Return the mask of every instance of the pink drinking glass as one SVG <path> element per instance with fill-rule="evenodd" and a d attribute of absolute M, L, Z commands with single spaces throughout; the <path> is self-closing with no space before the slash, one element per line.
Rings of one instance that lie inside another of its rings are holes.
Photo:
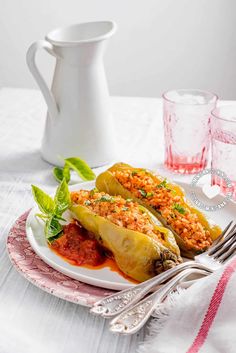
<path fill-rule="evenodd" d="M 214 170 L 218 170 L 224 173 L 230 179 L 230 183 L 225 180 L 219 175 L 213 173 L 212 179 L 212 183 L 220 186 L 223 193 L 231 192 L 234 200 L 236 200 L 236 105 L 226 105 L 214 109 L 212 112 L 211 127 L 211 134 L 212 156 L 212 167 Z"/>
<path fill-rule="evenodd" d="M 196 173 L 202 170 L 206 167 L 208 158 L 208 153 L 210 142 L 210 125 L 211 111 L 215 108 L 218 97 L 212 93 L 195 89 L 181 89 L 177 90 L 172 90 L 163 94 L 163 111 L 164 125 L 165 147 L 165 159 L 164 163 L 167 168 L 174 172 L 184 174 L 189 174 Z"/>

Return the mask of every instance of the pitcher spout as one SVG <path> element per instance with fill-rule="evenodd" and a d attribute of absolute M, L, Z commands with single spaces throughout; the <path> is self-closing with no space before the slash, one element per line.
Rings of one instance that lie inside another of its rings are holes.
<path fill-rule="evenodd" d="M 113 21 L 100 21 L 98 22 L 81 23 L 53 30 L 46 36 L 46 40 L 53 45 L 54 51 L 57 57 L 64 61 L 68 65 L 80 67 L 78 66 L 86 67 L 97 63 L 97 61 L 102 61 L 104 51 L 108 39 L 115 33 L 117 26 Z"/>
<path fill-rule="evenodd" d="M 52 31 L 46 36 L 46 40 L 56 46 L 70 47 L 80 44 L 90 43 L 107 39 L 111 37 L 116 31 L 117 27 L 116 23 L 112 21 L 98 21 L 96 22 L 92 22 L 75 24 L 70 26 L 56 29 Z"/>

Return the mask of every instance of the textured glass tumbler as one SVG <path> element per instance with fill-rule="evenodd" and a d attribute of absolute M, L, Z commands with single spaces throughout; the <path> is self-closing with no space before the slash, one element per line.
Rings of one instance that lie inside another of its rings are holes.
<path fill-rule="evenodd" d="M 196 173 L 204 169 L 207 165 L 208 153 L 210 142 L 210 127 L 211 111 L 215 108 L 218 97 L 212 93 L 200 90 L 192 89 L 181 89 L 169 91 L 163 94 L 163 111 L 164 125 L 165 147 L 165 159 L 164 163 L 167 168 L 174 172 L 184 174 L 189 174 Z"/>
<path fill-rule="evenodd" d="M 213 110 L 212 115 L 211 123 L 212 145 L 212 168 L 219 170 L 225 173 L 230 180 L 230 184 L 232 184 L 233 192 L 233 198 L 236 199 L 236 105 L 225 105 L 217 108 Z M 212 183 L 220 186 L 222 191 L 225 193 L 230 189 L 228 183 L 223 179 L 219 176 L 213 175 Z"/>

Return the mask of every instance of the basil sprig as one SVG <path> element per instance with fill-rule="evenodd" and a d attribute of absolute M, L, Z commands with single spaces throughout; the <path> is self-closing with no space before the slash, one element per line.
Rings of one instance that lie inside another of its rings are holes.
<path fill-rule="evenodd" d="M 70 171 L 71 169 L 75 171 L 80 177 L 81 179 L 85 181 L 89 181 L 93 180 L 97 177 L 87 163 L 83 160 L 77 157 L 72 157 L 70 158 L 65 159 L 65 164 L 63 168 L 57 167 L 56 166 L 53 170 L 53 174 L 56 180 L 60 182 L 65 178 L 67 184 L 70 180 Z"/>
<path fill-rule="evenodd" d="M 67 183 L 69 183 L 70 179 L 70 170 L 69 166 L 65 163 L 65 166 L 63 168 L 59 167 L 54 167 L 53 170 L 53 175 L 56 180 L 60 183 L 63 179 L 64 177 Z"/>
<path fill-rule="evenodd" d="M 39 208 L 42 213 L 36 215 L 45 221 L 45 235 L 48 242 L 50 243 L 62 235 L 63 227 L 59 221 L 66 221 L 62 216 L 64 212 L 68 209 L 71 203 L 70 194 L 67 183 L 64 177 L 62 181 L 56 191 L 54 199 L 42 190 L 36 186 L 32 184 L 32 190 L 33 196 Z"/>

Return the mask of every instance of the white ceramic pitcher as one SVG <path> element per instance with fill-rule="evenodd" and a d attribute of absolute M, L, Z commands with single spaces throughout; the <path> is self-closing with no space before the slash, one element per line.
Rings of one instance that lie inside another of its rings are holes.
<path fill-rule="evenodd" d="M 77 24 L 54 30 L 49 33 L 44 40 L 39 40 L 31 45 L 27 53 L 27 63 L 30 70 L 39 85 L 48 107 L 48 111 L 42 147 L 42 155 L 45 160 L 56 165 L 63 165 L 62 158 L 77 156 L 85 160 L 92 167 L 101 166 L 111 161 L 114 157 L 114 143 L 110 102 L 103 62 L 103 54 L 107 39 L 111 37 L 116 29 L 116 23 L 109 21 Z M 47 86 L 35 63 L 35 53 L 42 48 L 57 58 L 51 91 Z"/>

